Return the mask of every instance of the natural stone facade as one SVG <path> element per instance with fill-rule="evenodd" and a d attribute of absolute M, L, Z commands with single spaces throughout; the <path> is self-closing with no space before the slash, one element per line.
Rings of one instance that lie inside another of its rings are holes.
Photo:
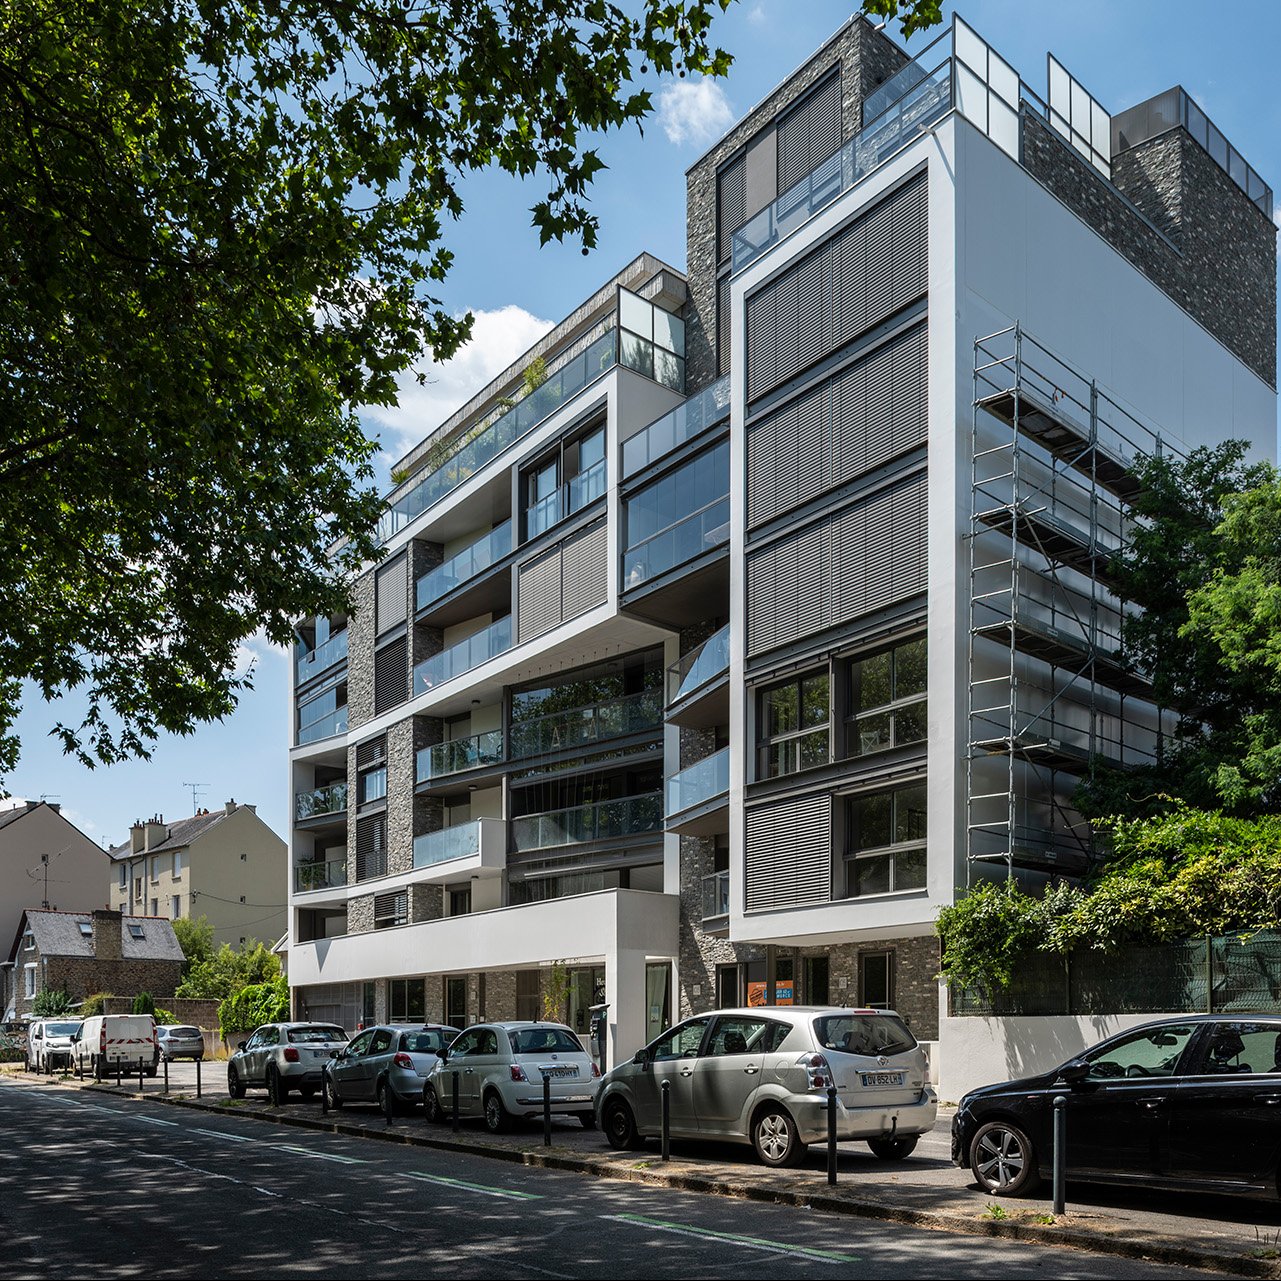
<path fill-rule="evenodd" d="M 373 717 L 374 699 L 374 681 L 375 573 L 371 570 L 358 578 L 353 585 L 350 597 L 348 629 L 348 658 L 347 701 L 349 731 L 355 730 Z"/>
<path fill-rule="evenodd" d="M 373 894 L 350 898 L 347 905 L 347 925 L 348 933 L 353 934 L 368 932 L 373 929 L 374 911 Z"/>

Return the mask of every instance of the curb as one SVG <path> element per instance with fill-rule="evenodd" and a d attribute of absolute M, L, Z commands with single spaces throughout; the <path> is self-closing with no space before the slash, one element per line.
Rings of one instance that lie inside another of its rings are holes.
<path fill-rule="evenodd" d="M 91 1084 L 80 1088 L 133 1100 L 141 1100 L 340 1135 L 485 1157 L 522 1165 L 620 1180 L 904 1224 L 970 1236 L 992 1237 L 1068 1247 L 1091 1253 L 1201 1269 L 1248 1277 L 1281 1278 L 1281 1266 L 1272 1261 L 1129 1238 L 1102 1236 L 1077 1228 L 977 1219 L 953 1212 L 913 1209 L 816 1190 L 812 1192 L 773 1188 L 724 1178 L 635 1166 L 620 1166 L 608 1160 L 539 1150 L 517 1150 L 460 1138 L 434 1137 L 393 1126 L 383 1130 L 295 1115 L 245 1111 L 219 1103 L 118 1090 L 113 1086 Z"/>

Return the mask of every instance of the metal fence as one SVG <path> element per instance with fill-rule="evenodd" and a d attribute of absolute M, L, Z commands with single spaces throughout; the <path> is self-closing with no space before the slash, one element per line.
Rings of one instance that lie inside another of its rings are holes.
<path fill-rule="evenodd" d="M 951 1013 L 957 1016 L 1039 1016 L 1209 1012 L 1214 1013 L 1281 1012 L 1281 934 L 1269 932 L 1246 937 L 1235 935 L 1129 947 L 1113 952 L 1082 950 L 1063 956 L 1033 953 L 1019 959 L 1011 987 L 993 992 L 951 987 Z"/>

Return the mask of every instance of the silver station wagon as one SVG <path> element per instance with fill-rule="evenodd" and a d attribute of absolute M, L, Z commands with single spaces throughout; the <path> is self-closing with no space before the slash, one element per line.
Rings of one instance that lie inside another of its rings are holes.
<path fill-rule="evenodd" d="M 837 1090 L 837 1134 L 840 1141 L 865 1140 L 876 1155 L 887 1160 L 903 1159 L 914 1150 L 919 1135 L 933 1129 L 938 1099 L 926 1082 L 926 1056 L 900 1017 L 890 1010 L 770 1007 L 714 1011 L 682 1022 L 605 1076 L 599 1097 L 599 1116 L 608 1141 L 617 1149 L 637 1148 L 661 1131 L 661 1085 L 670 1082 L 670 1133 L 674 1136 L 751 1143 L 762 1163 L 777 1168 L 802 1162 L 809 1144 L 827 1139 L 827 1087 L 834 1082 Z"/>

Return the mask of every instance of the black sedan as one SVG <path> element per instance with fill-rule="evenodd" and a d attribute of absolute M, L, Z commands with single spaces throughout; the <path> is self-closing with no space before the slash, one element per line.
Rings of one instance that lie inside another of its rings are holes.
<path fill-rule="evenodd" d="M 1277 1197 L 1281 1145 L 1281 1017 L 1194 1015 L 1135 1027 L 1100 1043 L 1053 1071 L 1035 1077 L 984 1087 L 963 1096 L 952 1124 L 953 1163 L 970 1168 L 986 1193 L 1014 1196 L 1031 1191 L 1051 1171 L 1053 1098 L 1066 1097 L 1067 1175 L 1074 1180 L 1146 1184 Z"/>

